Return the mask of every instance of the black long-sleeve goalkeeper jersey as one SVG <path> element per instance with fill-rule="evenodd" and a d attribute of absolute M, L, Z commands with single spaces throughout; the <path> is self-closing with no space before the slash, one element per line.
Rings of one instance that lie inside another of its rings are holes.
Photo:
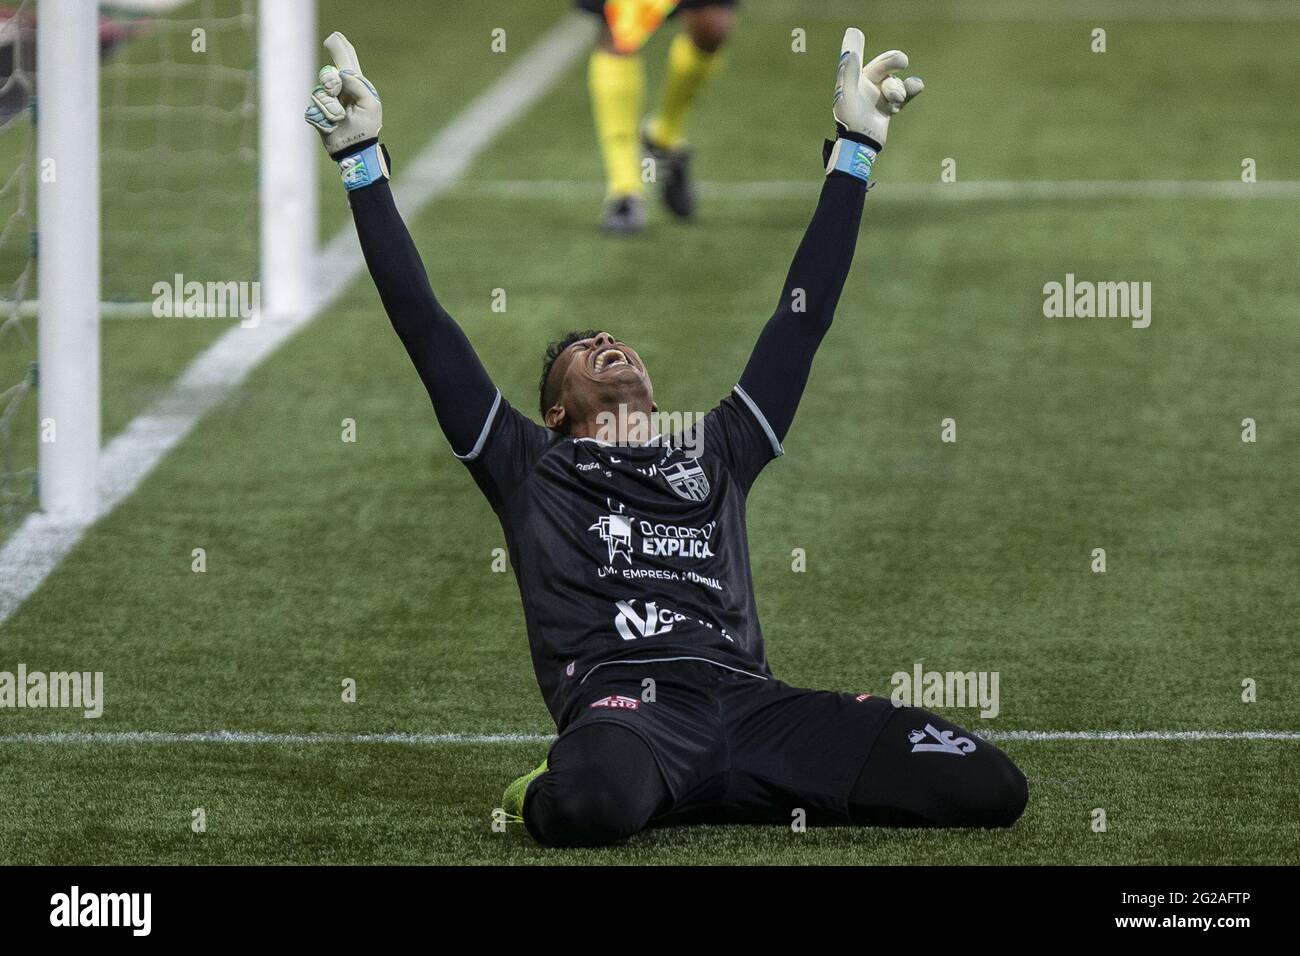
<path fill-rule="evenodd" d="M 778 308 L 763 329 L 738 385 L 688 433 L 638 447 L 569 438 L 548 430 L 511 407 L 492 383 L 463 333 L 436 300 L 386 181 L 352 192 L 350 198 L 365 258 L 389 316 L 428 390 L 441 428 L 500 519 L 520 590 L 535 672 L 548 708 L 561 730 L 571 717 L 576 690 L 600 668 L 611 664 L 696 659 L 764 678 L 770 677 L 753 591 L 745 523 L 747 493 L 762 468 L 781 452 L 817 349 L 830 324 L 853 255 L 866 187 L 857 179 L 835 172 L 825 182 L 818 206 L 789 271 Z"/>

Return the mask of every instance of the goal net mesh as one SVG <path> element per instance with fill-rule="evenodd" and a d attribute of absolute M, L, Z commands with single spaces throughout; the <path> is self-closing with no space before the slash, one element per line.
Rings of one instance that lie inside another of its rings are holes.
<path fill-rule="evenodd" d="M 257 176 L 256 3 L 252 0 L 124 0 L 99 4 L 100 97 L 101 295 L 104 321 L 149 317 L 157 283 L 173 284 L 176 276 L 199 281 L 257 280 Z M 35 56 L 40 4 L 30 0 L 7 4 L 0 2 L 0 296 L 0 537 L 36 505 L 38 452 L 36 321 L 38 237 L 36 111 L 39 104 Z M 105 329 L 106 349 L 116 339 Z M 104 361 L 106 377 L 114 363 Z"/>
<path fill-rule="evenodd" d="M 151 300 L 153 285 L 181 273 L 188 279 L 252 279 L 256 254 L 256 38 L 253 0 L 208 0 L 179 4 L 165 0 L 138 0 L 129 4 L 101 5 L 101 137 L 102 297 L 109 302 Z"/>
<path fill-rule="evenodd" d="M 36 353 L 34 320 L 23 310 L 35 296 L 36 272 L 35 247 L 35 170 L 36 136 L 33 113 L 35 35 L 33 2 L 28 1 L 0 11 L 0 163 L 0 285 L 0 531 L 34 503 L 36 488 L 35 405 Z"/>

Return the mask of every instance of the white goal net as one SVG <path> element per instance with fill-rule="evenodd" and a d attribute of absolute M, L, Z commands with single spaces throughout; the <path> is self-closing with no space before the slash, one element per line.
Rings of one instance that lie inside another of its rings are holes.
<path fill-rule="evenodd" d="M 139 0 L 101 5 L 100 42 L 101 295 L 107 303 L 134 304 L 145 315 L 153 284 L 177 273 L 198 278 L 211 272 L 247 278 L 255 274 L 257 242 L 257 162 L 256 18 L 253 0 L 200 0 L 195 4 L 170 0 Z"/>
<path fill-rule="evenodd" d="M 3 182 L 0 186 L 0 530 L 30 508 L 36 499 L 36 450 L 34 438 L 36 361 L 35 328 L 25 308 L 35 297 L 35 128 L 33 120 L 34 56 L 33 3 L 28 0 L 2 12 L 0 22 L 0 156 Z"/>
<path fill-rule="evenodd" d="M 100 446 L 100 321 L 168 321 L 239 316 L 160 313 L 159 302 L 178 296 L 186 284 L 253 286 L 264 312 L 270 299 L 283 310 L 301 306 L 315 243 L 315 160 L 300 116 L 316 44 L 313 0 L 26 0 L 8 5 L 0 0 L 0 536 L 34 509 L 85 516 L 96 511 L 95 468 Z"/>

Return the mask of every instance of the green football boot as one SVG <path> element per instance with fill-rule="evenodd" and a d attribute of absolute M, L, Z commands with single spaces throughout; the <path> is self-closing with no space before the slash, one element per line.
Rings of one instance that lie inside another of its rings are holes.
<path fill-rule="evenodd" d="M 522 823 L 525 797 L 528 787 L 534 779 L 547 771 L 547 761 L 543 760 L 541 764 L 534 770 L 516 779 L 508 785 L 503 795 L 501 807 L 505 812 L 508 822 Z"/>

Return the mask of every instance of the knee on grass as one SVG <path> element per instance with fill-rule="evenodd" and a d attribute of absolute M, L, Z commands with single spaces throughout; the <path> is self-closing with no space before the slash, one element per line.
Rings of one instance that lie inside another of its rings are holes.
<path fill-rule="evenodd" d="M 667 791 L 651 751 L 637 734 L 613 723 L 597 723 L 576 729 L 556 743 L 547 762 L 550 769 L 531 783 L 525 800 L 524 817 L 528 829 L 540 843 L 549 846 L 598 846 L 616 842 L 642 830 L 666 797 Z"/>
<path fill-rule="evenodd" d="M 590 786 L 575 786 L 549 795 L 549 799 L 539 803 L 535 801 L 525 818 L 533 835 L 544 845 L 556 847 L 609 845 L 626 838 L 641 829 L 647 821 L 634 817 L 629 811 L 629 806 L 615 795 L 594 784 Z"/>

